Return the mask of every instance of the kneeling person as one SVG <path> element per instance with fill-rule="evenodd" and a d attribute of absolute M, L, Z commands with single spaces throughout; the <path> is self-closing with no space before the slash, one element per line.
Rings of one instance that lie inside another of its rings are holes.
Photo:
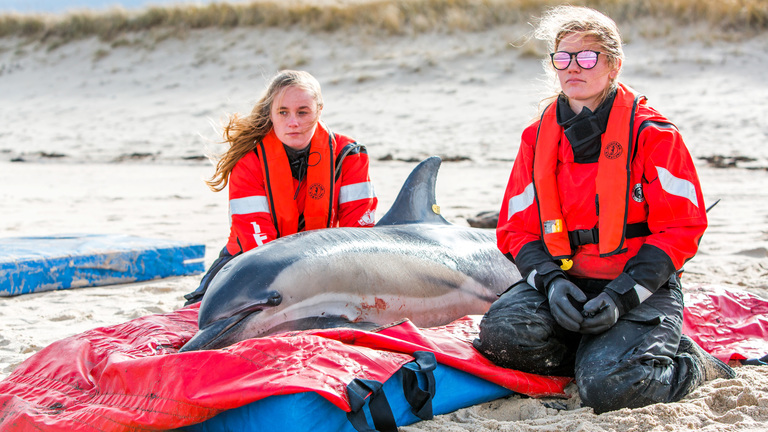
<path fill-rule="evenodd" d="M 501 209 L 497 235 L 499 249 L 515 262 L 525 280 L 515 285 L 497 300 L 482 319 L 475 347 L 497 365 L 532 373 L 575 377 L 583 403 L 598 412 L 679 400 L 707 379 L 734 377 L 734 371 L 682 335 L 683 301 L 679 278 L 683 264 L 694 256 L 708 223 L 701 189 L 692 159 L 676 127 L 647 104 L 645 98 L 618 81 L 624 56 L 618 30 L 613 20 L 589 8 L 562 6 L 549 10 L 538 29 L 538 36 L 550 42 L 551 72 L 560 88 L 538 121 L 524 130 Z"/>

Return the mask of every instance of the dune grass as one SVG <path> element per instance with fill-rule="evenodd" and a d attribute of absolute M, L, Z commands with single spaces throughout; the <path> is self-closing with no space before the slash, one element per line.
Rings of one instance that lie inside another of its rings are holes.
<path fill-rule="evenodd" d="M 163 29 L 182 35 L 191 29 L 215 28 L 226 29 L 241 27 L 287 27 L 298 26 L 313 31 L 332 32 L 350 28 L 372 34 L 410 34 L 434 31 L 478 31 L 502 25 L 528 22 L 545 8 L 563 2 L 550 0 L 361 0 L 341 2 L 260 0 L 247 3 L 215 3 L 203 6 L 196 5 L 152 7 L 136 11 L 117 10 L 72 12 L 59 15 L 31 14 L 0 14 L 0 37 L 19 37 L 32 41 L 54 41 L 59 44 L 72 40 L 94 37 L 109 41 L 126 34 Z M 637 19 L 648 18 L 684 25 L 702 23 L 721 32 L 752 34 L 768 29 L 768 0 L 575 0 L 568 3 L 593 7 L 606 13 L 619 22 L 631 23 Z"/>

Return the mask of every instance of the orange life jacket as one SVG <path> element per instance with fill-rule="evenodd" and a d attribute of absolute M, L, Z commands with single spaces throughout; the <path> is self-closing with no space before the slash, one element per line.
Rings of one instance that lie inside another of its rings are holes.
<path fill-rule="evenodd" d="M 298 232 L 300 214 L 295 197 L 294 183 L 289 161 L 282 143 L 272 129 L 256 147 L 262 167 L 269 206 L 279 237 Z M 305 230 L 309 230 L 329 227 L 331 223 L 334 188 L 334 175 L 335 139 L 322 122 L 318 122 L 316 130 L 311 140 L 307 172 L 305 179 L 307 183 L 304 213 Z"/>
<path fill-rule="evenodd" d="M 633 141 L 634 117 L 638 103 L 644 103 L 645 99 L 640 97 L 629 87 L 620 84 L 612 106 L 606 130 L 601 137 L 601 146 L 596 183 L 598 210 L 599 250 L 601 258 L 623 252 L 626 235 L 627 208 L 630 191 L 630 167 Z M 558 155 L 558 148 L 563 132 L 562 127 L 557 124 L 556 114 L 557 102 L 553 102 L 545 109 L 538 129 L 534 153 L 533 174 L 535 193 L 538 205 L 542 236 L 545 246 L 554 259 L 568 260 L 573 254 L 566 224 L 562 212 L 560 200 L 560 192 L 556 178 Z"/>

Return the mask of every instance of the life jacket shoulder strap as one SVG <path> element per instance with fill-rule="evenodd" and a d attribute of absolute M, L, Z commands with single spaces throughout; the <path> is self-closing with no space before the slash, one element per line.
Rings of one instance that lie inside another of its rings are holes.
<path fill-rule="evenodd" d="M 635 141 L 633 149 L 632 161 L 636 157 L 639 146 L 639 140 L 642 133 L 646 128 L 650 127 L 654 127 L 662 129 L 672 129 L 677 130 L 677 127 L 672 123 L 667 121 L 653 120 L 644 120 L 639 126 L 637 132 L 635 136 Z"/>
<path fill-rule="evenodd" d="M 338 154 L 335 167 L 335 181 L 339 180 L 341 174 L 341 170 L 343 162 L 346 156 L 353 154 L 363 153 L 367 154 L 367 150 L 366 147 L 356 142 L 350 142 L 344 146 Z"/>

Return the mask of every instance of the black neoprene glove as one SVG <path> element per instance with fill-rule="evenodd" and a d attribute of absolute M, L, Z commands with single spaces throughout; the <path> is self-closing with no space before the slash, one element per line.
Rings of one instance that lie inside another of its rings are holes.
<path fill-rule="evenodd" d="M 600 334 L 611 328 L 618 320 L 620 314 L 616 303 L 610 295 L 603 291 L 596 297 L 588 302 L 584 305 L 583 314 L 585 318 L 581 324 L 581 333 L 588 334 Z"/>
<path fill-rule="evenodd" d="M 562 277 L 558 277 L 551 281 L 548 287 L 548 299 L 551 313 L 556 322 L 565 329 L 574 332 L 578 332 L 584 319 L 580 310 L 575 307 L 571 299 L 580 304 L 582 304 L 587 301 L 586 295 L 574 284 L 570 281 Z"/>

